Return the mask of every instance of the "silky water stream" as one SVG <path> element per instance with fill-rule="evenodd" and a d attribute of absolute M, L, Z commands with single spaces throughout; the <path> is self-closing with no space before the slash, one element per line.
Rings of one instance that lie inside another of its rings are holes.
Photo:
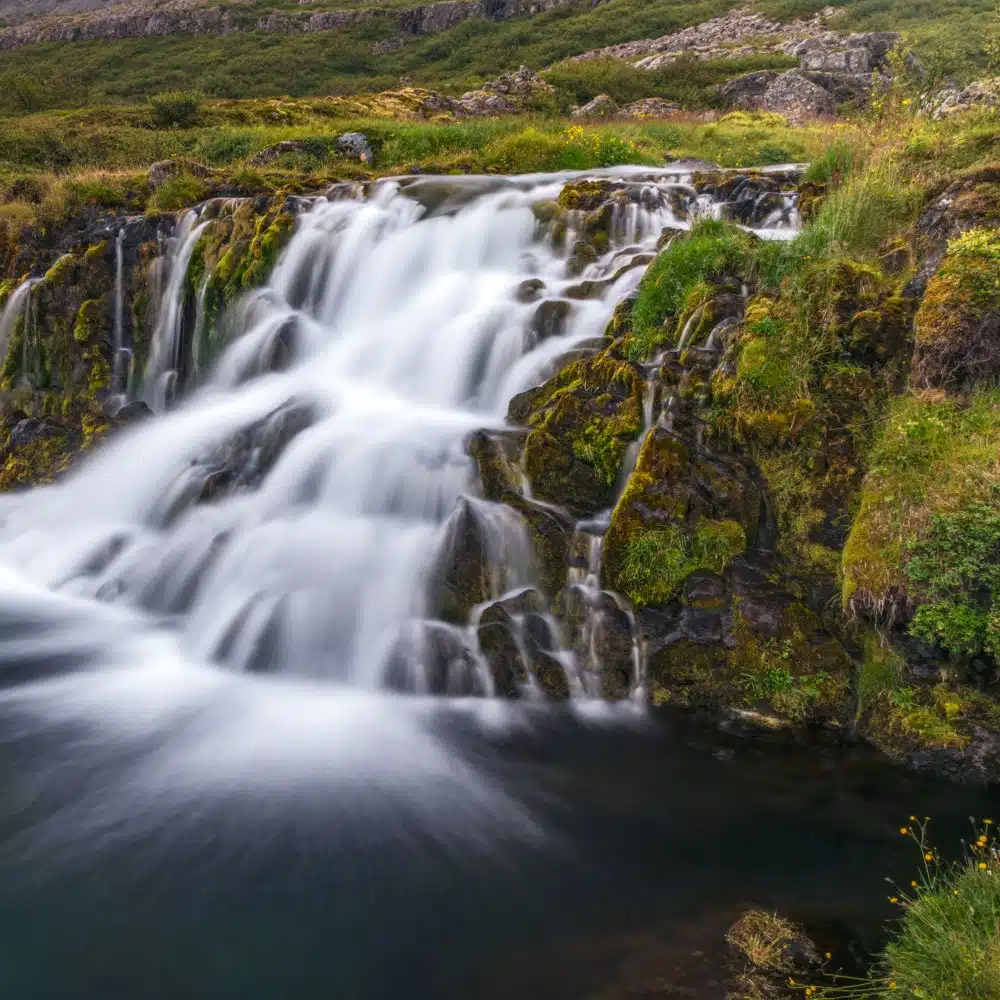
<path fill-rule="evenodd" d="M 624 997 L 674 974 L 706 998 L 720 995 L 714 971 L 692 969 L 744 904 L 770 905 L 825 926 L 842 944 L 877 939 L 883 876 L 909 870 L 892 832 L 910 811 L 933 812 L 946 830 L 983 805 L 977 794 L 904 776 L 868 755 L 783 736 L 748 742 L 682 716 L 648 718 L 640 709 L 642 650 L 635 650 L 634 699 L 613 707 L 594 697 L 593 619 L 575 648 L 552 650 L 574 698 L 554 707 L 527 681 L 519 701 L 497 698 L 468 629 L 436 622 L 430 584 L 455 516 L 474 516 L 492 554 L 494 597 L 532 585 L 537 572 L 522 523 L 507 508 L 484 501 L 464 442 L 479 428 L 504 429 L 508 399 L 549 377 L 561 359 L 599 339 L 616 303 L 635 289 L 664 227 L 683 225 L 677 206 L 697 207 L 685 176 L 626 167 L 606 174 L 628 192 L 613 221 L 609 251 L 574 278 L 534 207 L 556 198 L 568 175 L 515 178 L 411 178 L 337 190 L 301 204 L 296 232 L 266 286 L 229 311 L 227 348 L 212 358 L 203 315 L 185 316 L 185 269 L 211 217 L 198 209 L 181 217 L 163 262 L 161 301 L 147 371 L 136 373 L 122 335 L 120 291 L 115 303 L 115 391 L 143 396 L 158 416 L 118 435 L 58 484 L 1 499 L 0 531 L 0 993 L 23 1000 L 330 997 Z M 239 488 L 205 504 L 215 456 L 240 434 L 278 422 L 283 451 L 262 471 L 260 448 L 250 450 Z M 599 594 L 600 521 L 579 525 L 567 584 L 592 597 Z M 427 662 L 428 637 L 447 628 L 467 651 L 439 691 Z M 31 310 L 31 282 L 15 291 L 0 327 L 5 339 L 19 310 Z M 791 203 L 768 220 L 762 235 L 781 239 L 795 230 Z M 567 296 L 582 280 L 597 283 L 599 298 Z M 541 324 L 541 303 L 566 303 Z"/>

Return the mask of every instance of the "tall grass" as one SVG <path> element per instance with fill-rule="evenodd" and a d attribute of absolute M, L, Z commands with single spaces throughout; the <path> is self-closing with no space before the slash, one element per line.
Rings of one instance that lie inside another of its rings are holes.
<path fill-rule="evenodd" d="M 902 908 L 902 921 L 897 935 L 885 950 L 874 971 L 867 979 L 829 988 L 807 987 L 813 1000 L 1000 1000 L 1000 858 L 990 819 L 977 828 L 961 862 L 950 864 L 941 862 L 935 849 L 928 843 L 926 821 L 921 823 L 911 816 L 912 825 L 901 828 L 902 834 L 913 838 L 921 853 L 921 868 L 917 879 L 889 900 Z"/>

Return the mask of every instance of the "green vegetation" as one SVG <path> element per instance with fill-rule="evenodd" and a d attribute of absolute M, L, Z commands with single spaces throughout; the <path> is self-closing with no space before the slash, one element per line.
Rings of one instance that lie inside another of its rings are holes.
<path fill-rule="evenodd" d="M 974 831 L 975 839 L 967 848 L 963 859 L 954 863 L 944 862 L 928 841 L 927 824 L 910 817 L 912 823 L 899 831 L 914 840 L 921 854 L 921 870 L 908 889 L 900 889 L 889 901 L 902 909 L 901 926 L 871 974 L 863 980 L 830 987 L 805 987 L 803 992 L 814 1000 L 997 1000 L 1000 996 L 1000 865 L 992 819 L 987 819 Z"/>
<path fill-rule="evenodd" d="M 752 238 L 737 226 L 713 220 L 706 220 L 699 223 L 683 238 L 677 240 L 652 263 L 644 277 L 640 296 L 633 310 L 633 338 L 628 348 L 630 356 L 637 360 L 645 359 L 657 345 L 676 342 L 678 336 L 684 328 L 684 319 L 703 303 L 712 283 L 735 275 L 742 270 L 750 255 Z"/>
<path fill-rule="evenodd" d="M 967 400 L 943 398 L 930 394 L 905 395 L 894 401 L 871 452 L 869 470 L 860 496 L 857 515 L 844 551 L 844 600 L 850 605 L 885 613 L 905 599 L 968 602 L 978 588 L 968 568 L 980 573 L 996 554 L 985 551 L 996 516 L 991 509 L 997 498 L 997 466 L 1000 443 L 1000 392 L 982 388 Z M 935 567 L 948 570 L 940 580 L 931 578 Z M 931 626 L 931 618 L 924 618 L 924 629 Z M 963 561 L 955 567 L 952 561 L 956 555 Z M 984 525 L 975 523 L 986 514 Z"/>

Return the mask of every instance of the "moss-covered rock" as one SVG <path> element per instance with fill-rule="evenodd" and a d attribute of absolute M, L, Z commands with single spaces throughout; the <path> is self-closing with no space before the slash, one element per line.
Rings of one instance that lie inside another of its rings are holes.
<path fill-rule="evenodd" d="M 761 501 L 749 472 L 737 461 L 714 456 L 687 443 L 676 434 L 658 426 L 647 435 L 634 468 L 613 513 L 604 546 L 603 577 L 606 585 L 628 595 L 636 605 L 659 604 L 671 598 L 688 574 L 698 569 L 724 570 L 731 558 L 746 549 L 748 541 L 756 541 Z"/>
<path fill-rule="evenodd" d="M 606 351 L 570 364 L 544 385 L 514 398 L 510 405 L 509 420 L 531 428 L 524 447 L 524 465 L 534 496 L 545 501 L 564 505 L 582 517 L 610 505 L 628 444 L 638 436 L 642 425 L 642 380 L 634 368 Z"/>
<path fill-rule="evenodd" d="M 952 240 L 940 268 L 929 280 L 915 321 L 916 347 L 911 382 L 918 387 L 967 391 L 978 382 L 988 379 L 995 380 L 1000 373 L 1000 239 L 997 230 L 977 227 Z"/>

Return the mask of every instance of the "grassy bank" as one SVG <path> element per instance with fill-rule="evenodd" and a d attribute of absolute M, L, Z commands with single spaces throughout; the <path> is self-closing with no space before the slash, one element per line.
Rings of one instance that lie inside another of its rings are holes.
<path fill-rule="evenodd" d="M 731 115 L 715 123 L 688 122 L 620 124 L 580 128 L 555 119 L 494 119 L 447 123 L 394 121 L 386 118 L 341 117 L 353 111 L 352 102 L 211 102 L 201 111 L 198 125 L 181 129 L 153 127 L 147 106 L 88 110 L 0 119 L 0 218 L 9 228 L 40 223 L 52 225 L 89 207 L 132 212 L 177 208 L 214 190 L 243 194 L 316 191 L 339 179 L 420 171 L 438 173 L 515 173 L 610 166 L 625 163 L 659 165 L 668 157 L 700 157 L 735 166 L 807 160 L 819 155 L 835 138 L 831 127 L 790 128 L 774 116 Z M 150 163 L 184 157 L 207 168 L 208 179 L 187 190 L 169 190 L 154 197 L 147 178 Z M 376 151 L 372 167 L 347 160 L 335 152 L 335 138 L 347 131 L 364 131 Z M 254 159 L 262 150 L 293 139 L 301 146 L 259 167 Z"/>
<path fill-rule="evenodd" d="M 911 816 L 911 824 L 901 829 L 902 835 L 912 837 L 920 852 L 921 864 L 918 876 L 889 898 L 902 909 L 899 929 L 867 979 L 857 982 L 846 982 L 831 988 L 805 987 L 802 991 L 814 1000 L 997 1000 L 1000 996 L 1000 861 L 991 818 L 977 828 L 961 862 L 943 863 L 927 837 L 927 826 Z"/>

